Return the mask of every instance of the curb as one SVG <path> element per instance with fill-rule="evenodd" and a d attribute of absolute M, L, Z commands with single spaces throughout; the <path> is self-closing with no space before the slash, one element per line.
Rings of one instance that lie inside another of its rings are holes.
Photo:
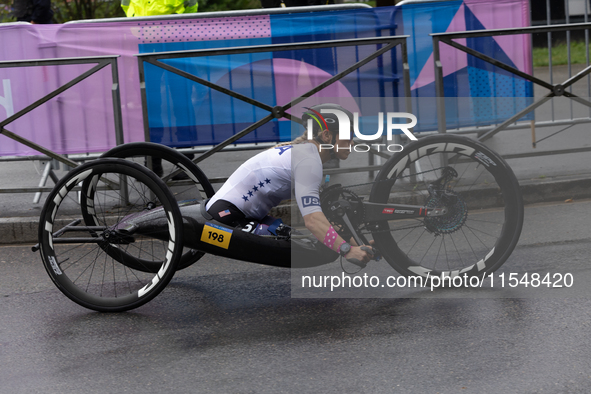
<path fill-rule="evenodd" d="M 585 199 L 591 198 L 591 178 L 571 178 L 573 179 L 560 180 L 550 179 L 546 181 L 540 180 L 520 181 L 520 185 L 525 205 L 538 203 Z M 36 217 L 16 217 L 14 218 L 0 218 L 0 245 L 21 244 L 37 244 L 38 227 L 39 219 Z M 275 208 L 271 211 L 271 215 L 281 219 L 287 224 L 294 226 L 298 226 L 303 225 L 302 217 L 292 218 L 290 205 L 282 205 Z"/>
<path fill-rule="evenodd" d="M 24 244 L 31 243 L 36 244 L 38 237 L 38 228 L 39 218 L 29 217 L 17 217 L 15 218 L 0 218 L 0 245 L 15 244 Z"/>
<path fill-rule="evenodd" d="M 537 203 L 563 201 L 570 199 L 577 200 L 591 198 L 591 178 L 575 178 L 566 180 L 530 181 L 520 181 L 520 186 L 522 193 L 525 206 L 526 205 Z"/>

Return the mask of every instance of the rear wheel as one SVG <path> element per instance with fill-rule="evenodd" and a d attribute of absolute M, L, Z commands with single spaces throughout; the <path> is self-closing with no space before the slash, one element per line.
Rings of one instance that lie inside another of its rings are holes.
<path fill-rule="evenodd" d="M 119 159 L 101 159 L 78 166 L 58 183 L 48 196 L 41 215 L 39 230 L 40 250 L 44 265 L 49 275 L 60 290 L 73 301 L 89 309 L 106 312 L 118 312 L 135 308 L 151 300 L 166 286 L 173 276 L 182 252 L 182 218 L 176 201 L 164 183 L 154 174 L 140 165 Z M 124 228 L 125 218 L 157 213 L 164 218 L 162 228 L 154 228 L 153 232 L 136 233 L 132 228 Z M 93 215 L 93 223 L 88 223 L 81 215 L 80 206 Z"/>
<path fill-rule="evenodd" d="M 502 158 L 483 145 L 468 138 L 449 135 L 441 135 L 421 139 L 404 147 L 403 151 L 391 157 L 380 171 L 371 192 L 370 201 L 378 203 L 394 203 L 418 205 L 434 208 L 445 207 L 447 211 L 446 215 L 373 223 L 372 233 L 377 247 L 391 266 L 404 275 L 441 276 L 455 276 L 459 275 L 480 276 L 497 269 L 505 262 L 518 242 L 523 222 L 523 205 L 519 185 L 511 169 Z"/>
<path fill-rule="evenodd" d="M 157 168 L 159 175 L 171 190 L 177 201 L 194 200 L 201 201 L 213 196 L 214 190 L 208 179 L 198 166 L 193 163 L 189 158 L 176 150 L 161 144 L 146 142 L 137 142 L 120 145 L 104 153 L 101 157 L 114 157 L 121 158 L 141 164 L 148 164 L 148 159 L 159 163 Z M 185 247 L 177 270 L 186 268 L 193 264 L 203 256 L 203 252 Z"/>

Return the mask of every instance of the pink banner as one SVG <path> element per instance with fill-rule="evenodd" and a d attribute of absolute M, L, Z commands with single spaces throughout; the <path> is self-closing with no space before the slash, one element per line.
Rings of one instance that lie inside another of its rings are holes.
<path fill-rule="evenodd" d="M 118 63 L 124 136 L 124 142 L 143 141 L 144 137 L 138 70 L 138 44 L 161 42 L 205 41 L 265 37 L 270 37 L 269 15 L 255 15 L 236 17 L 162 20 L 154 21 L 120 21 L 104 23 L 76 23 L 60 25 L 32 25 L 24 23 L 0 24 L 0 39 L 4 44 L 0 49 L 0 61 L 60 58 L 90 57 L 108 55 L 119 55 Z M 115 146 L 115 135 L 111 89 L 112 85 L 111 69 L 107 67 L 29 113 L 5 126 L 8 130 L 60 154 L 99 152 Z M 0 68 L 0 119 L 3 120 L 17 112 L 93 67 L 92 63 L 82 65 L 21 67 Z M 35 155 L 37 152 L 0 134 L 0 156 L 17 155 Z"/>
<path fill-rule="evenodd" d="M 79 57 L 83 56 L 122 55 L 118 61 L 125 142 L 144 140 L 141 119 L 141 104 L 137 71 L 137 60 L 133 55 L 137 53 L 137 37 L 131 35 L 132 23 L 120 23 L 103 26 L 98 24 L 46 25 L 12 24 L 0 25 L 0 36 L 3 43 L 0 53 L 1 60 L 22 60 Z M 104 151 L 115 145 L 115 131 L 111 88 L 112 80 L 110 67 L 106 67 L 44 104 L 5 126 L 10 131 L 60 154 Z M 90 69 L 94 64 L 21 67 L 0 68 L 0 119 L 5 119 L 14 114 Z M 35 155 L 37 152 L 0 134 L 0 155 Z"/>

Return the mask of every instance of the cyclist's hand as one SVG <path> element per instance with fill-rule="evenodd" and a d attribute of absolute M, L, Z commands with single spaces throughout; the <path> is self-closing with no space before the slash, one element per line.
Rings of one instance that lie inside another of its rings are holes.
<path fill-rule="evenodd" d="M 376 261 L 380 261 L 381 257 L 382 257 L 378 250 L 374 247 L 373 246 L 374 241 L 370 241 L 371 246 L 362 246 L 361 249 L 366 251 L 367 253 L 371 255 L 371 259 L 372 259 Z"/>
<path fill-rule="evenodd" d="M 369 261 L 373 258 L 372 248 L 365 246 L 360 247 L 358 246 L 351 246 L 351 249 L 347 255 L 345 255 L 345 259 L 350 262 L 361 267 L 365 267 Z"/>

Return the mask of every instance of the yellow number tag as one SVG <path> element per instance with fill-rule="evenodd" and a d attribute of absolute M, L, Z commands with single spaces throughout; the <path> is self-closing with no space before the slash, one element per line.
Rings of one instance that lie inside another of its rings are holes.
<path fill-rule="evenodd" d="M 201 241 L 226 249 L 228 250 L 230 241 L 232 234 L 232 230 L 227 229 L 223 227 L 210 223 L 205 223 L 201 237 Z"/>

